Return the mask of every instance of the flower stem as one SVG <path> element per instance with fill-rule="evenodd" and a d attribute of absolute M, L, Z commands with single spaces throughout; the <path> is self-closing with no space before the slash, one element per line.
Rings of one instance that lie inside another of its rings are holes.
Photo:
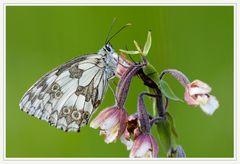
<path fill-rule="evenodd" d="M 143 64 L 134 64 L 136 65 L 131 65 L 121 78 L 118 84 L 117 89 L 117 104 L 119 107 L 123 107 L 126 100 L 130 84 L 132 79 L 135 74 L 136 76 L 136 73 L 145 65 Z"/>
<path fill-rule="evenodd" d="M 145 85 L 153 90 L 155 95 L 157 95 L 156 100 L 157 111 L 159 116 L 160 117 L 164 117 L 165 115 L 165 110 L 163 106 L 162 95 L 162 94 L 157 84 L 150 78 L 144 73 L 143 69 L 139 69 L 137 73 L 144 83 L 144 85 Z"/>
<path fill-rule="evenodd" d="M 165 117 L 155 117 L 157 118 L 153 118 L 150 122 L 151 127 L 154 123 L 155 123 L 160 121 L 166 119 Z"/>
<path fill-rule="evenodd" d="M 144 103 L 143 96 L 147 95 L 145 96 L 158 97 L 155 95 L 151 94 L 144 92 L 140 94 L 138 98 L 138 118 L 140 122 L 142 132 L 145 133 L 150 133 L 150 129 L 151 127 L 149 117 L 149 115 L 147 111 Z"/>
<path fill-rule="evenodd" d="M 184 87 L 188 84 L 190 83 L 190 82 L 186 75 L 182 73 L 182 72 L 175 69 L 167 69 L 163 71 L 162 72 L 160 75 L 160 81 L 164 76 L 166 74 L 170 74 L 174 77 L 180 82 L 183 87 Z"/>

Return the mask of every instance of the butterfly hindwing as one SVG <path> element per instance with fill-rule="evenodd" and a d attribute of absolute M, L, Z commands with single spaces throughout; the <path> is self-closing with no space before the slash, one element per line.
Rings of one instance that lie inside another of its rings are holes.
<path fill-rule="evenodd" d="M 91 55 L 86 55 L 78 57 L 60 66 L 53 70 L 49 73 L 45 75 L 32 86 L 26 93 L 23 97 L 20 103 L 20 107 L 23 111 L 28 113 L 28 114 L 49 122 L 52 125 L 65 131 L 80 131 L 80 127 L 86 125 L 91 115 L 99 105 L 103 97 L 105 91 L 107 87 L 107 82 L 106 73 L 104 70 L 105 63 L 100 54 L 93 54 Z"/>

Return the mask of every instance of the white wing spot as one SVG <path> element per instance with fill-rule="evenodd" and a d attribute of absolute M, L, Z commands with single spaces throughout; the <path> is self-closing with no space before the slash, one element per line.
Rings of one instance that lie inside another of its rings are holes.
<path fill-rule="evenodd" d="M 77 101 L 76 100 L 76 105 L 75 105 L 77 109 L 78 110 L 82 110 L 84 106 L 85 100 L 85 96 L 81 95 L 79 95 Z"/>
<path fill-rule="evenodd" d="M 82 70 L 86 70 L 90 68 L 95 66 L 95 64 L 89 63 L 81 63 L 83 64 L 79 64 L 78 67 L 78 68 Z"/>
<path fill-rule="evenodd" d="M 55 110 L 60 111 L 62 107 L 63 107 L 65 103 L 68 99 L 76 90 L 78 85 L 77 80 L 78 79 L 73 79 L 72 81 L 67 84 L 62 88 L 62 92 L 64 93 L 59 100 L 54 107 Z"/>
<path fill-rule="evenodd" d="M 91 100 L 89 102 L 85 102 L 84 109 L 84 113 L 86 111 L 90 113 L 92 113 L 93 107 Z"/>
<path fill-rule="evenodd" d="M 98 85 L 102 76 L 102 73 L 104 73 L 100 70 L 99 70 L 94 79 L 94 87 L 95 89 Z"/>
<path fill-rule="evenodd" d="M 98 67 L 94 67 L 88 70 L 84 71 L 80 79 L 79 80 L 79 85 L 84 87 L 88 85 L 92 80 L 94 76 L 95 76 L 99 69 Z"/>

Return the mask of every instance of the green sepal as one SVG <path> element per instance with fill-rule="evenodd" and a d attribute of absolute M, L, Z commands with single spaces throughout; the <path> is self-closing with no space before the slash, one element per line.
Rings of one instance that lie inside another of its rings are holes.
<path fill-rule="evenodd" d="M 159 82 L 160 86 L 160 88 L 163 94 L 168 98 L 175 101 L 179 101 L 183 102 L 183 100 L 176 96 L 166 81 L 162 80 L 160 80 L 160 84 Z"/>
<path fill-rule="evenodd" d="M 166 154 L 168 154 L 171 149 L 175 149 L 176 147 L 176 134 L 173 134 L 177 131 L 173 132 L 173 124 L 172 126 L 173 121 L 172 118 L 169 113 L 166 113 L 166 118 L 159 121 L 158 121 L 156 125 L 159 139 L 162 146 Z"/>
<path fill-rule="evenodd" d="M 121 49 L 119 49 L 120 52 L 124 52 L 123 53 L 132 55 L 139 54 L 139 51 L 129 51 Z"/>
<path fill-rule="evenodd" d="M 142 55 L 142 51 L 138 43 L 136 42 L 138 41 L 133 40 L 135 41 L 133 41 L 138 52 L 140 52 Z"/>
<path fill-rule="evenodd" d="M 177 134 L 175 126 L 173 117 L 169 114 L 171 113 L 166 113 L 167 116 L 169 120 L 169 122 L 171 126 L 171 131 L 173 135 L 177 138 L 178 136 L 178 134 Z"/>
<path fill-rule="evenodd" d="M 150 49 L 152 41 L 151 34 L 150 30 L 148 33 L 147 40 L 144 46 L 143 53 L 143 54 L 145 57 L 148 53 Z"/>

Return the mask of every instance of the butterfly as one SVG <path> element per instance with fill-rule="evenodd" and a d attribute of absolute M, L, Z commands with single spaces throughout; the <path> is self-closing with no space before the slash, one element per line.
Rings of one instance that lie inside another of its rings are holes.
<path fill-rule="evenodd" d="M 108 81 L 115 76 L 117 67 L 120 61 L 126 66 L 126 62 L 120 59 L 118 55 L 114 51 L 110 43 L 108 43 L 100 49 L 98 53 L 79 56 L 54 69 L 42 77 L 25 93 L 20 102 L 20 109 L 28 114 L 48 122 L 49 124 L 65 131 L 75 131 L 79 132 L 81 127 L 87 124 L 92 114 L 100 104 L 108 86 Z"/>

